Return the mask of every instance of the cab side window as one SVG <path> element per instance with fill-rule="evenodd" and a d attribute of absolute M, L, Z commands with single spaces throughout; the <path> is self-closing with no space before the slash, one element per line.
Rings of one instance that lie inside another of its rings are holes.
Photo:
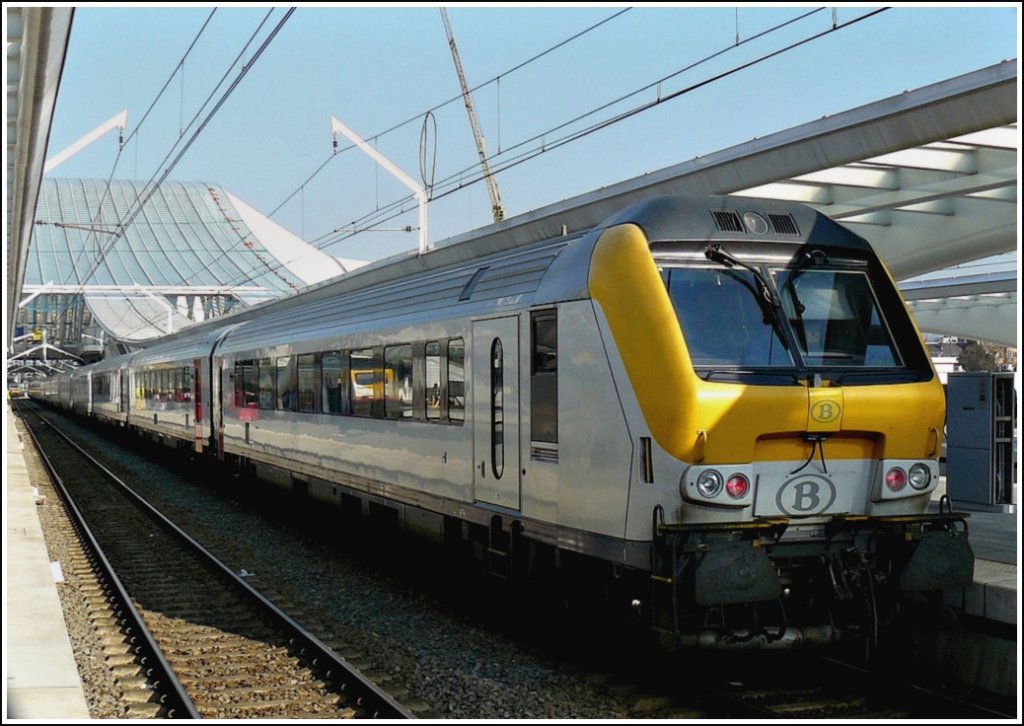
<path fill-rule="evenodd" d="M 558 442 L 558 374 L 557 317 L 556 310 L 535 313 L 532 319 L 531 358 L 531 438 L 535 441 L 553 443 Z"/>

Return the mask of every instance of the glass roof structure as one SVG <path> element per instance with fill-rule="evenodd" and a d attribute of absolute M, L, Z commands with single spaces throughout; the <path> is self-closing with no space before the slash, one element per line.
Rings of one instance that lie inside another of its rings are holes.
<path fill-rule="evenodd" d="M 85 295 L 85 302 L 93 316 L 104 330 L 120 342 L 128 344 L 149 341 L 188 326 L 194 321 L 157 296 L 148 297 L 144 294 L 129 294 L 121 295 L 106 293 Z"/>
<path fill-rule="evenodd" d="M 25 287 L 50 284 L 52 293 L 89 286 L 143 286 L 151 289 L 188 287 L 211 288 L 242 288 L 241 292 L 262 292 L 269 298 L 292 292 L 307 284 L 273 256 L 247 226 L 222 188 L 206 183 L 171 182 L 160 185 L 147 201 L 143 182 L 107 181 L 75 179 L 44 179 L 40 192 L 25 278 Z M 132 221 L 122 228 L 119 219 Z"/>
<path fill-rule="evenodd" d="M 58 349 L 63 356 L 85 360 L 147 345 L 190 324 L 243 307 L 282 297 L 366 263 L 328 256 L 268 219 L 218 185 L 200 182 L 167 182 L 153 188 L 140 181 L 43 178 L 40 188 L 14 331 L 15 357 L 37 356 L 48 347 Z"/>

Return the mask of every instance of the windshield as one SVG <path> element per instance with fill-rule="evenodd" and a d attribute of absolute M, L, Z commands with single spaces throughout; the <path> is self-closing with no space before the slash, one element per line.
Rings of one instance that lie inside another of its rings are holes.
<path fill-rule="evenodd" d="M 776 273 L 782 306 L 805 364 L 809 366 L 850 366 L 895 367 L 901 364 L 889 333 L 883 322 L 866 276 L 863 272 L 822 269 L 782 270 Z"/>
<path fill-rule="evenodd" d="M 779 331 L 758 299 L 757 283 L 752 273 L 741 269 L 690 267 L 673 267 L 666 270 L 668 291 L 684 334 L 693 366 L 792 367 L 793 361 Z"/>
<path fill-rule="evenodd" d="M 692 267 L 665 267 L 663 275 L 695 368 L 755 369 L 808 367 L 894 369 L 904 365 L 881 315 L 866 274 L 862 271 L 813 268 L 771 270 L 778 301 L 766 302 L 763 287 L 751 271 L 737 267 Z"/>

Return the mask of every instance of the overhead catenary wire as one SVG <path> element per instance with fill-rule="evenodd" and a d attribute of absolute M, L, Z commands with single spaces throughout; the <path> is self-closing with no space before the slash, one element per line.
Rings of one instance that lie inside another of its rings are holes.
<path fill-rule="evenodd" d="M 93 224 L 98 227 L 97 219 L 102 219 L 103 206 L 110 195 L 112 181 L 123 151 L 127 144 L 135 138 L 159 100 L 167 90 L 174 78 L 193 50 L 214 16 L 216 8 L 207 17 L 169 76 L 133 130 L 119 147 L 118 154 L 105 186 L 104 192 L 97 207 L 97 212 Z M 106 264 L 106 256 L 119 238 L 123 236 L 127 224 L 115 212 L 114 217 L 118 219 L 113 239 L 105 248 L 97 238 L 96 256 L 92 264 L 84 275 L 78 273 L 78 264 L 82 256 L 89 248 L 89 238 L 88 236 L 72 262 L 79 285 L 84 286 L 96 273 L 102 264 Z M 57 314 L 62 314 L 70 304 L 70 300 L 58 309 Z M 129 277 L 133 285 L 139 283 L 129 271 Z M 96 238 L 96 229 L 89 237 Z M 137 193 L 136 201 L 140 198 Z"/>
<path fill-rule="evenodd" d="M 883 7 L 841 24 L 813 34 L 670 93 L 658 95 L 656 99 L 642 104 L 545 143 L 542 148 L 523 151 L 500 162 L 495 167 L 495 172 L 511 168 L 546 153 L 720 80 L 885 11 Z M 332 230 L 309 242 L 313 247 L 320 250 L 391 221 L 411 210 L 404 206 L 412 203 L 412 197 L 406 195 L 340 226 L 343 232 Z M 738 47 L 731 43 L 722 49 L 617 99 L 597 107 L 593 110 L 557 126 L 552 130 L 560 130 L 573 123 L 639 94 Z M 479 181 L 480 177 L 465 182 L 465 174 L 477 168 L 475 163 L 465 170 L 453 174 L 436 184 L 433 199 L 440 199 Z M 785 21 L 739 42 L 741 46 L 824 10 L 817 8 Z M 506 154 L 553 132 L 549 130 L 504 150 Z M 296 260 L 292 258 L 278 261 L 282 267 Z"/>
<path fill-rule="evenodd" d="M 537 134 L 505 149 L 503 155 L 538 141 L 543 143 L 542 148 L 525 152 L 519 156 L 510 157 L 514 163 L 506 162 L 499 170 L 520 164 L 524 155 L 529 159 L 558 147 L 576 138 L 581 137 L 679 96 L 701 87 L 799 46 L 829 32 L 835 28 L 778 50 L 773 53 L 736 67 L 704 81 L 665 96 L 659 92 L 654 100 L 612 118 L 551 142 L 545 139 L 551 134 L 562 130 L 599 112 L 610 108 L 628 99 L 659 87 L 665 82 L 708 62 L 746 43 L 751 42 L 821 12 L 825 8 L 818 8 L 778 24 L 736 44 L 728 46 L 699 60 L 630 92 Z M 474 171 L 474 164 L 452 174 L 440 183 L 450 183 L 455 179 L 463 179 L 468 172 Z M 475 178 L 468 183 L 476 183 L 480 178 Z M 463 188 L 466 184 L 460 184 L 459 188 Z M 856 20 L 864 19 L 867 15 Z"/>
<path fill-rule="evenodd" d="M 99 256 L 80 284 L 86 284 L 98 268 L 109 251 L 123 235 L 127 228 L 142 210 L 160 186 L 248 73 L 294 12 L 296 8 L 290 8 L 262 42 L 249 61 L 243 65 L 234 79 L 195 129 L 183 146 L 169 163 L 166 162 L 179 146 L 177 142 L 173 145 L 161 164 L 168 164 L 154 174 L 129 206 L 128 214 L 118 220 L 120 230 L 101 250 Z M 273 8 L 265 17 L 216 87 L 189 124 L 189 129 L 194 124 L 215 93 L 244 54 L 271 14 Z"/>
<path fill-rule="evenodd" d="M 117 216 L 117 229 L 111 240 L 104 245 L 100 245 L 95 260 L 84 275 L 77 275 L 77 257 L 76 262 L 76 274 L 79 286 L 82 290 L 106 261 L 106 257 L 124 235 L 132 221 L 138 216 L 163 182 L 241 81 L 245 77 L 268 46 L 294 12 L 294 7 L 289 9 L 264 40 L 248 62 L 244 64 L 238 74 L 172 161 L 160 175 L 160 167 L 128 206 L 128 212 L 123 216 Z M 232 69 L 237 65 L 273 12 L 273 7 L 265 16 L 207 99 L 196 113 L 188 127 L 192 126 L 223 84 Z M 183 59 L 191 52 L 213 14 L 211 13 L 190 46 Z M 161 164 L 165 163 L 182 141 L 180 136 L 168 152 Z M 108 196 L 113 176 L 116 170 L 116 162 L 108 180 L 104 199 Z M 163 95 L 174 76 L 173 72 L 157 96 Z M 70 300 L 58 309 L 57 314 L 62 314 L 71 304 Z M 155 104 L 155 99 L 142 120 L 147 116 Z M 88 237 L 83 245 L 83 250 L 88 247 Z M 128 139 L 138 132 L 138 125 Z M 123 149 L 123 145 L 118 151 L 118 160 Z M 133 284 L 138 284 L 130 274 Z M 183 278 L 184 283 L 189 283 Z"/>
<path fill-rule="evenodd" d="M 197 110 L 185 128 L 186 131 L 192 128 L 204 110 L 224 83 L 234 68 L 238 66 L 246 51 L 255 39 L 272 14 L 273 9 L 266 13 L 261 21 L 205 100 Z M 143 190 L 147 193 L 137 195 L 135 200 L 129 206 L 130 215 L 124 226 L 130 223 L 139 212 L 144 203 L 139 204 L 140 197 L 146 200 L 152 196 L 152 190 L 159 186 L 159 181 L 154 183 L 162 167 L 166 164 L 180 144 L 185 134 L 181 134 L 178 139 L 170 148 L 158 166 L 156 171 L 145 184 Z M 252 61 L 248 64 L 243 64 L 240 72 L 233 83 L 222 95 L 214 109 L 209 113 L 198 130 L 194 132 L 186 143 L 186 148 L 179 153 L 171 164 L 167 166 L 160 180 L 161 182 L 174 167 L 205 125 L 212 117 L 248 71 L 251 66 Z"/>
<path fill-rule="evenodd" d="M 548 136 L 632 97 L 656 87 L 663 83 L 747 43 L 751 42 L 824 10 L 817 8 L 740 41 L 739 45 L 730 44 L 724 48 L 659 79 L 511 146 L 492 157 L 493 173 L 498 173 L 627 119 L 784 53 L 883 12 L 888 8 L 877 9 L 858 17 L 801 39 L 666 95 L 659 94 L 655 99 L 552 140 Z M 481 181 L 482 177 L 473 164 L 453 173 L 437 182 L 433 199 L 439 199 Z M 405 196 L 348 223 L 351 227 L 370 226 L 386 222 L 408 210 L 402 209 L 392 215 L 393 210 L 409 203 L 411 197 Z M 329 232 L 310 242 L 319 248 L 347 239 L 357 233 L 334 237 Z M 530 148 L 512 156 L 512 152 L 537 141 L 543 142 L 539 148 Z"/>
<path fill-rule="evenodd" d="M 112 181 L 118 167 L 123 151 L 135 138 L 138 134 L 156 105 L 167 90 L 177 73 L 181 69 L 210 23 L 217 10 L 215 7 L 206 18 L 161 88 L 151 102 L 149 106 L 131 132 L 121 141 L 110 173 L 106 181 L 104 191 L 97 206 L 95 215 L 92 219 L 91 224 L 98 226 L 102 217 L 103 207 L 110 194 Z M 78 263 L 82 256 L 88 248 L 89 242 L 88 237 L 72 261 L 72 268 L 77 272 Z"/>
<path fill-rule="evenodd" d="M 504 71 L 498 75 L 472 88 L 472 92 L 494 83 L 500 83 L 500 79 L 514 73 L 549 54 L 621 16 L 631 8 L 624 8 L 583 29 Z M 421 133 L 425 135 L 427 123 L 433 123 L 436 130 L 436 121 L 433 121 L 433 112 L 451 104 L 463 100 L 463 95 L 459 94 L 435 106 L 423 113 L 413 116 L 369 138 L 375 142 L 385 135 L 399 129 L 412 122 L 422 120 L 423 126 Z M 306 187 L 336 156 L 355 147 L 353 144 L 340 149 L 336 149 L 287 197 L 266 216 L 273 217 L 280 209 L 297 195 L 303 194 Z M 429 164 L 430 174 L 425 173 L 428 166 L 426 158 L 421 158 L 421 176 L 430 178 L 427 187 L 432 189 L 434 184 L 434 167 L 436 163 L 436 145 L 435 147 L 435 159 Z M 250 277 L 232 279 L 228 284 L 241 284 L 253 278 Z M 210 270 L 211 262 L 199 270 L 197 274 Z M 295 260 L 290 259 L 281 263 L 279 267 L 285 266 Z M 421 155 L 426 153 L 421 137 Z"/>
<path fill-rule="evenodd" d="M 470 93 L 474 93 L 478 90 L 484 88 L 493 83 L 500 83 L 501 78 L 510 75 L 613 20 L 619 17 L 632 8 L 622 9 L 544 50 L 470 89 Z M 461 101 L 465 97 L 460 93 L 422 112 L 395 124 L 388 128 L 369 137 L 367 141 L 376 142 L 382 137 L 421 119 L 426 115 L 438 111 L 451 104 Z M 324 169 L 337 155 L 355 148 L 354 144 L 334 150 L 304 181 L 272 210 L 267 216 L 273 217 Z"/>

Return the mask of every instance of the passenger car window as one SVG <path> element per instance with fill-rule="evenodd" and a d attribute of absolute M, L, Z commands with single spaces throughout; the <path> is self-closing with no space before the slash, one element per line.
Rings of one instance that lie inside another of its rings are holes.
<path fill-rule="evenodd" d="M 292 411 L 296 409 L 297 397 L 296 378 L 292 364 L 292 359 L 289 355 L 276 358 L 277 378 L 277 389 L 276 408 L 279 410 Z"/>
<path fill-rule="evenodd" d="M 351 414 L 358 416 L 373 416 L 374 401 L 381 398 L 380 383 L 373 364 L 373 349 L 352 350 L 349 355 L 351 387 Z"/>
<path fill-rule="evenodd" d="M 323 410 L 328 413 L 335 414 L 341 414 L 347 412 L 344 406 L 345 397 L 348 387 L 345 379 L 344 358 L 341 352 L 332 351 L 323 353 L 321 358 L 324 394 L 323 399 Z"/>
<path fill-rule="evenodd" d="M 385 396 L 384 402 L 385 418 L 403 418 L 412 416 L 412 345 L 386 346 L 384 353 L 384 374 Z"/>
<path fill-rule="evenodd" d="M 435 341 L 426 343 L 424 360 L 425 372 L 425 415 L 428 420 L 439 420 L 442 412 L 441 367 L 441 346 L 440 342 Z"/>
<path fill-rule="evenodd" d="M 463 422 L 465 417 L 465 347 L 463 339 L 450 339 L 448 346 L 448 396 L 449 420 L 453 422 Z"/>
<path fill-rule="evenodd" d="M 277 371 L 276 364 L 272 359 L 268 358 L 259 359 L 258 368 L 259 392 L 259 408 L 264 409 L 274 409 L 276 396 L 276 375 Z"/>
<path fill-rule="evenodd" d="M 534 314 L 531 346 L 531 440 L 557 444 L 558 438 L 557 399 L 558 388 L 557 343 L 557 319 L 556 312 L 552 310 Z"/>
<path fill-rule="evenodd" d="M 298 393 L 297 410 L 301 412 L 316 412 L 317 391 L 319 390 L 320 368 L 319 354 L 305 354 L 297 356 L 297 389 Z"/>

